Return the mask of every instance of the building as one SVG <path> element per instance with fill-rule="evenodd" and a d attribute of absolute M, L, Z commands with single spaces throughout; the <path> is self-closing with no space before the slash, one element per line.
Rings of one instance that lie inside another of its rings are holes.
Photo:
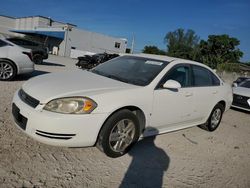
<path fill-rule="evenodd" d="M 62 56 L 72 57 L 75 58 L 82 55 L 94 53 L 101 53 L 105 52 L 110 53 L 125 53 L 127 46 L 127 40 L 125 39 L 112 37 L 105 35 L 101 34 L 80 29 L 74 24 L 66 23 L 55 21 L 50 18 L 41 16 L 33 16 L 17 18 L 0 15 L 0 34 L 7 36 L 19 36 L 28 38 L 32 40 L 44 43 L 49 49 L 51 53 Z"/>

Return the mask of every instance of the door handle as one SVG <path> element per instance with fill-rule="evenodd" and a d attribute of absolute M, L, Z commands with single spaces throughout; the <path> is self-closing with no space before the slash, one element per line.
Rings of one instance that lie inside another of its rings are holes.
<path fill-rule="evenodd" d="M 217 94 L 219 92 L 217 91 L 213 91 L 212 94 Z"/>
<path fill-rule="evenodd" d="M 193 96 L 193 93 L 190 93 L 188 92 L 184 94 L 186 95 L 184 96 L 188 97 Z"/>

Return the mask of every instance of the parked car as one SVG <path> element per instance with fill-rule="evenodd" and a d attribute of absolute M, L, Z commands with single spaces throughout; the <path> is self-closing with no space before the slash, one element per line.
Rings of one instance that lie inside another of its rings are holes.
<path fill-rule="evenodd" d="M 125 55 L 106 62 L 90 70 L 78 70 L 73 72 L 53 73 L 33 78 L 26 82 L 13 98 L 12 109 L 14 119 L 19 128 L 38 141 L 52 145 L 73 147 L 96 146 L 110 157 L 118 157 L 126 153 L 139 138 L 168 132 L 199 125 L 209 131 L 213 131 L 219 126 L 223 113 L 231 107 L 232 97 L 232 88 L 222 81 L 211 69 L 204 65 L 193 61 L 162 56 L 141 54 L 142 55 Z"/>
<path fill-rule="evenodd" d="M 242 109 L 248 111 L 250 111 L 250 79 L 248 79 L 240 83 L 239 84 L 238 86 L 233 88 L 233 100 L 232 107 L 239 108 L 237 109 Z"/>
<path fill-rule="evenodd" d="M 7 40 L 17 45 L 21 46 L 25 48 L 31 49 L 33 54 L 33 62 L 37 64 L 42 64 L 43 60 L 48 59 L 48 48 L 46 48 L 43 44 L 36 42 L 28 40 L 21 38 L 11 37 L 13 38 L 7 38 Z"/>
<path fill-rule="evenodd" d="M 232 86 L 235 87 L 236 87 L 242 82 L 248 79 L 250 79 L 249 77 L 239 77 L 234 81 Z"/>
<path fill-rule="evenodd" d="M 119 56 L 118 54 L 99 53 L 99 54 L 90 55 L 86 55 L 81 57 L 78 57 L 78 62 L 76 64 L 79 68 L 86 69 L 90 69 L 96 67 L 96 66 L 109 60 L 115 58 Z"/>
<path fill-rule="evenodd" d="M 12 80 L 16 75 L 20 74 L 31 73 L 34 69 L 34 64 L 32 61 L 32 55 L 31 50 L 23 48 L 12 43 L 4 39 L 0 39 L 0 80 L 4 81 L 8 80 Z"/>

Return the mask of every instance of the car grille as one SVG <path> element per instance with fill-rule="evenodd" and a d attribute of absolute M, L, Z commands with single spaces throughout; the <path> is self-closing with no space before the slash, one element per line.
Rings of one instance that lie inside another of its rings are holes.
<path fill-rule="evenodd" d="M 41 102 L 36 99 L 32 97 L 25 92 L 24 93 L 23 89 L 20 89 L 18 94 L 19 94 L 20 99 L 25 103 L 34 108 Z"/>
<path fill-rule="evenodd" d="M 36 134 L 40 136 L 52 139 L 56 139 L 67 140 L 72 138 L 77 134 L 69 134 L 53 133 L 45 132 L 40 130 L 36 130 Z"/>
<path fill-rule="evenodd" d="M 21 114 L 20 115 L 20 110 L 13 102 L 12 107 L 12 113 L 15 121 L 18 126 L 24 130 L 26 129 L 26 127 L 28 119 Z"/>
<path fill-rule="evenodd" d="M 249 98 L 249 97 L 239 95 L 235 94 L 233 96 L 233 100 L 232 105 L 237 106 L 243 108 L 250 109 L 250 107 L 247 101 Z"/>

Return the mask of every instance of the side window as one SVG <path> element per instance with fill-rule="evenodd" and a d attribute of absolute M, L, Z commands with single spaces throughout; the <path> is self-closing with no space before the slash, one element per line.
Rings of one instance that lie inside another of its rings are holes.
<path fill-rule="evenodd" d="M 168 72 L 164 78 L 162 82 L 163 85 L 167 80 L 174 80 L 180 83 L 182 87 L 186 87 L 190 86 L 190 67 L 188 66 L 183 65 L 183 66 L 181 65 L 177 67 L 175 67 Z"/>
<path fill-rule="evenodd" d="M 211 75 L 210 71 L 205 68 L 198 66 L 194 65 L 192 66 L 193 68 L 193 82 L 194 86 L 212 86 L 213 84 L 212 76 Z"/>
<path fill-rule="evenodd" d="M 121 43 L 117 42 L 115 42 L 115 48 L 120 48 Z"/>
<path fill-rule="evenodd" d="M 27 40 L 23 40 L 24 45 L 33 46 L 37 46 L 39 45 L 35 43 Z"/>
<path fill-rule="evenodd" d="M 0 40 L 0 47 L 6 46 L 8 44 L 4 42 L 5 41 Z"/>
<path fill-rule="evenodd" d="M 10 41 L 18 45 L 22 45 L 22 41 L 21 41 L 17 39 L 11 39 Z"/>
<path fill-rule="evenodd" d="M 31 46 L 32 46 L 30 42 L 25 40 L 20 40 L 20 42 L 22 45 Z"/>
<path fill-rule="evenodd" d="M 220 81 L 211 71 L 210 74 L 211 72 L 213 86 L 219 86 L 220 85 Z"/>

